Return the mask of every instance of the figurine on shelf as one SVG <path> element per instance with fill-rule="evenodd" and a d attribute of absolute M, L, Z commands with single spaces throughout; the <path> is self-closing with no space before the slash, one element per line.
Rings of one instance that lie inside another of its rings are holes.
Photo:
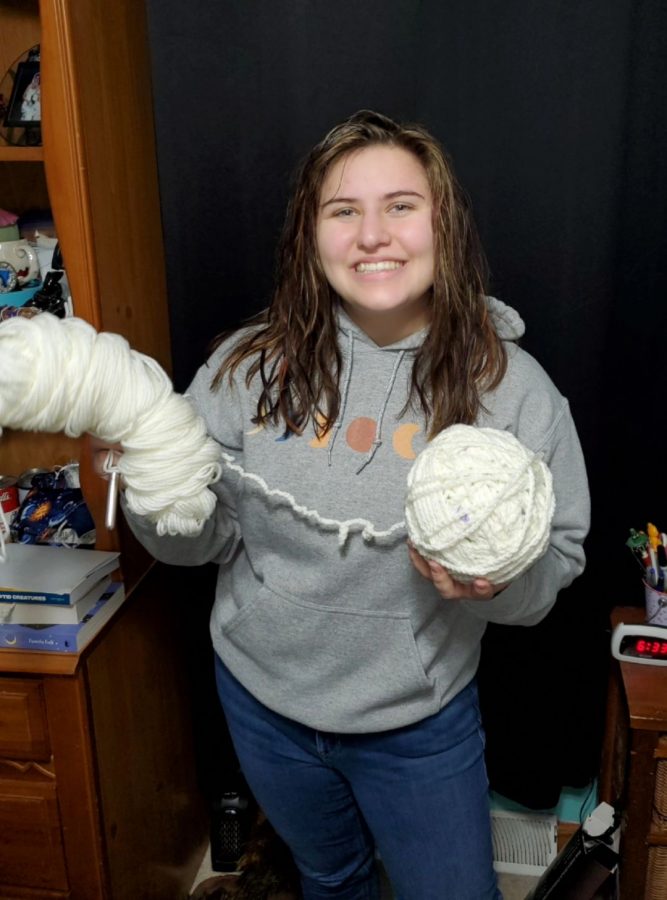
<path fill-rule="evenodd" d="M 5 112 L 0 120 L 3 129 L 2 136 L 8 144 L 16 146 L 41 146 L 41 99 L 39 46 L 36 46 L 27 51 L 20 60 L 13 64 L 0 82 L 0 87 L 7 90 L 11 87 L 10 99 L 5 105 Z"/>
<path fill-rule="evenodd" d="M 43 312 L 49 312 L 60 318 L 64 318 L 66 315 L 65 300 L 60 282 L 63 277 L 64 272 L 62 270 L 56 271 L 51 270 L 47 273 L 43 285 L 25 305 L 28 307 L 34 307 Z"/>
<path fill-rule="evenodd" d="M 37 70 L 23 93 L 21 104 L 21 116 L 24 122 L 39 122 L 41 118 L 40 89 L 40 74 Z"/>

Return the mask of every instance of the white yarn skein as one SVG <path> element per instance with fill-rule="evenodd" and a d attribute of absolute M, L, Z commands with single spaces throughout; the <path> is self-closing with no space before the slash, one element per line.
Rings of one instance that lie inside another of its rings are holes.
<path fill-rule="evenodd" d="M 126 499 L 130 510 L 155 522 L 159 534 L 198 535 L 215 508 L 216 498 L 209 486 L 221 477 L 220 447 L 206 433 L 205 425 L 185 397 L 174 392 L 169 377 L 155 360 L 132 349 L 121 335 L 99 332 L 80 318 L 59 319 L 45 312 L 31 319 L 16 317 L 0 323 L 0 426 L 31 431 L 64 432 L 73 438 L 88 432 L 109 443 L 120 443 L 124 450 L 117 467 L 126 485 Z"/>
<path fill-rule="evenodd" d="M 551 473 L 546 463 L 508 432 L 455 424 L 437 435 L 417 457 L 409 473 L 405 509 L 408 535 L 420 554 L 441 564 L 455 580 L 467 583 L 480 576 L 498 585 L 512 581 L 529 568 L 547 549 L 555 504 Z"/>

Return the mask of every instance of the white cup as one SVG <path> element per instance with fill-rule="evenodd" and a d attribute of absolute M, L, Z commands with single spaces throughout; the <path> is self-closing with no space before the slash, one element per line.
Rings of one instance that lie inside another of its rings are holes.
<path fill-rule="evenodd" d="M 39 259 L 36 252 L 29 242 L 23 239 L 0 242 L 0 260 L 5 262 L 12 266 L 17 275 L 17 285 L 21 287 L 40 277 Z"/>
<path fill-rule="evenodd" d="M 646 623 L 658 626 L 667 626 L 667 593 L 660 591 L 644 582 L 645 590 L 646 612 Z"/>

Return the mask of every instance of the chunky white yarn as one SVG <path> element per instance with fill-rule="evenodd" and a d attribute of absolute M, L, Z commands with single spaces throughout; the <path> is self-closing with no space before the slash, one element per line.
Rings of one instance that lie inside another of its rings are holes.
<path fill-rule="evenodd" d="M 121 335 L 97 331 L 81 318 L 59 319 L 46 312 L 32 319 L 16 317 L 0 323 L 0 426 L 31 431 L 62 432 L 75 438 L 87 431 L 108 443 L 120 443 L 124 451 L 117 466 L 126 486 L 125 496 L 130 509 L 156 523 L 158 533 L 197 535 L 214 510 L 216 499 L 209 486 L 221 476 L 220 448 L 207 434 L 203 420 L 195 412 L 187 399 L 173 391 L 171 380 L 155 360 L 134 350 Z"/>
<path fill-rule="evenodd" d="M 417 457 L 409 473 L 405 509 L 408 535 L 420 554 L 443 565 L 455 579 L 465 583 L 482 576 L 497 585 L 512 581 L 532 565 L 547 549 L 555 504 L 550 470 L 543 460 L 523 445 L 510 432 L 455 424 L 437 435 Z"/>

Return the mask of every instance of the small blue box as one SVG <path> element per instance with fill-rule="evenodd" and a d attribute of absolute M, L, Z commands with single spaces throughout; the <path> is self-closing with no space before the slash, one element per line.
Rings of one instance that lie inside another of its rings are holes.
<path fill-rule="evenodd" d="M 23 306 L 42 288 L 42 282 L 37 284 L 20 290 L 11 291 L 6 293 L 0 293 L 0 306 Z"/>

